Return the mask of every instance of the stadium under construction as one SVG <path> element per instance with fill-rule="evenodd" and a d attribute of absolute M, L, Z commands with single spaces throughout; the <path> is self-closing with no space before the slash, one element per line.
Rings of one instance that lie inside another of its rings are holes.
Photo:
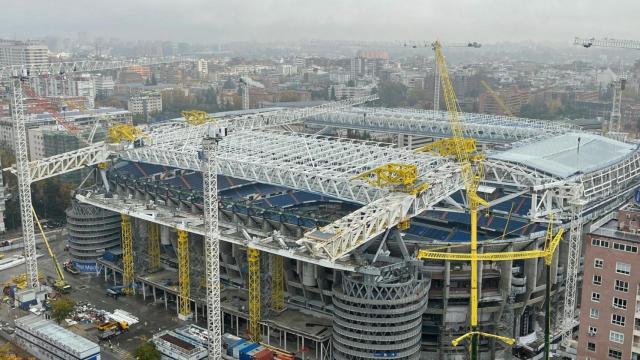
<path fill-rule="evenodd" d="M 231 132 L 217 143 L 217 189 L 223 331 L 243 335 L 250 332 L 251 306 L 248 293 L 251 286 L 250 266 L 260 267 L 258 333 L 250 335 L 285 348 L 307 351 L 308 359 L 361 359 L 387 357 L 402 359 L 464 359 L 469 349 L 450 342 L 468 330 L 471 280 L 469 261 L 417 259 L 419 249 L 439 249 L 453 254 L 468 253 L 471 221 L 458 165 L 445 158 L 412 149 L 452 134 L 447 112 L 363 107 L 342 107 L 277 123 L 288 113 L 305 110 L 259 110 L 235 122 L 257 119 L 263 126 Z M 580 264 L 571 264 L 571 237 L 580 244 L 579 234 L 633 196 L 640 167 L 640 155 L 635 144 L 585 132 L 563 123 L 479 114 L 460 114 L 466 136 L 475 138 L 485 152 L 484 179 L 477 191 L 490 205 L 481 208 L 478 223 L 479 254 L 543 249 L 549 219 L 568 230 L 551 264 L 551 306 L 554 344 L 577 324 L 577 313 L 568 310 L 564 294 L 570 286 L 575 307 Z M 145 145 L 121 150 L 105 165 L 96 168 L 94 185 L 79 188 L 68 214 L 71 254 L 79 269 L 97 272 L 108 281 L 121 285 L 124 268 L 120 243 L 120 213 L 128 217 L 133 240 L 135 294 L 161 301 L 179 313 L 181 299 L 187 296 L 190 315 L 196 320 L 206 316 L 205 211 L 207 176 L 203 176 L 202 140 L 206 125 L 190 126 L 178 120 L 149 129 Z M 492 339 L 481 339 L 480 348 L 482 359 L 507 359 L 519 354 L 534 356 L 542 352 L 545 290 L 544 259 L 481 261 L 478 279 L 479 329 L 518 340 L 513 348 Z M 427 184 L 418 196 L 378 187 L 360 174 L 390 163 L 416 164 L 419 182 Z M 64 172 L 86 165 L 105 164 L 105 144 L 86 148 Z M 179 279 L 183 279 L 184 243 L 188 248 L 189 290 L 180 286 Z M 33 168 L 33 179 L 48 177 L 45 162 Z M 248 259 L 247 247 L 261 251 L 258 259 Z M 278 286 L 283 286 L 285 306 L 278 303 Z M 225 124 L 225 116 L 216 116 L 217 124 Z M 284 284 L 276 284 L 279 273 L 284 275 Z M 394 227 L 409 217 L 410 223 Z"/>

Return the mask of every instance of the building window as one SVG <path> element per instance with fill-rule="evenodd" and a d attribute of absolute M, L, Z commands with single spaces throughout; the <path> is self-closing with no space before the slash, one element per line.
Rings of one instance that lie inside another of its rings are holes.
<path fill-rule="evenodd" d="M 591 296 L 591 300 L 595 302 L 599 302 L 600 300 L 600 293 L 596 292 L 592 292 Z"/>
<path fill-rule="evenodd" d="M 637 246 L 629 245 L 621 243 L 614 242 L 613 244 L 613 248 L 616 250 L 633 253 L 637 253 L 639 251 L 638 250 Z"/>
<path fill-rule="evenodd" d="M 616 273 L 627 275 L 629 275 L 631 270 L 631 265 L 629 264 L 624 263 L 620 262 L 616 262 Z"/>
<path fill-rule="evenodd" d="M 614 288 L 616 291 L 627 292 L 628 292 L 629 287 L 629 283 L 627 281 L 617 280 L 616 279 Z"/>
<path fill-rule="evenodd" d="M 594 268 L 598 268 L 601 269 L 603 268 L 604 260 L 602 259 L 597 259 L 597 257 L 594 261 Z"/>
<path fill-rule="evenodd" d="M 599 275 L 593 275 L 593 277 L 592 281 L 594 285 L 602 285 L 602 277 Z"/>
<path fill-rule="evenodd" d="M 590 318 L 594 319 L 598 319 L 599 317 L 599 310 L 594 308 L 591 308 L 590 311 Z"/>
<path fill-rule="evenodd" d="M 593 336 L 597 334 L 597 328 L 593 326 L 589 326 L 588 335 L 589 335 Z"/>
<path fill-rule="evenodd" d="M 609 353 L 609 358 L 614 359 L 622 359 L 622 351 L 614 349 L 609 349 L 608 355 Z"/>
<path fill-rule="evenodd" d="M 589 342 L 588 341 L 587 348 L 588 350 L 594 352 L 596 351 L 596 347 L 595 343 Z"/>
<path fill-rule="evenodd" d="M 609 248 L 609 242 L 605 240 L 599 239 L 594 239 L 596 238 L 592 239 L 592 245 L 599 247 Z"/>
<path fill-rule="evenodd" d="M 614 331 L 610 331 L 609 338 L 610 341 L 622 344 L 624 343 L 624 334 L 619 332 Z"/>
<path fill-rule="evenodd" d="M 611 323 L 615 325 L 622 326 L 626 325 L 625 324 L 625 316 L 620 315 L 616 314 L 612 314 L 612 316 Z"/>
<path fill-rule="evenodd" d="M 627 310 L 627 300 L 625 299 L 614 297 L 613 300 L 613 307 L 615 308 Z"/>

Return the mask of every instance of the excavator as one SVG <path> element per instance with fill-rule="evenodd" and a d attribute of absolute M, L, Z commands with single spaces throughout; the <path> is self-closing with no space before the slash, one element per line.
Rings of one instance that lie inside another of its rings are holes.
<path fill-rule="evenodd" d="M 59 279 L 53 281 L 53 289 L 61 293 L 66 294 L 71 291 L 71 286 L 65 281 L 63 273 L 54 252 L 52 250 L 49 243 L 42 226 L 34 209 L 32 207 L 32 212 L 36 223 L 42 235 L 45 244 L 51 257 Z"/>

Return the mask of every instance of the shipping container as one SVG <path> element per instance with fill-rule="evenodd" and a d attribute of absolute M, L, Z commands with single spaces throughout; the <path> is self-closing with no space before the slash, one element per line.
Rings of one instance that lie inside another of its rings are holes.
<path fill-rule="evenodd" d="M 256 343 L 250 343 L 249 345 L 240 349 L 238 359 L 241 360 L 251 360 L 251 358 L 248 354 L 252 351 L 260 347 L 260 345 Z"/>
<path fill-rule="evenodd" d="M 270 350 L 265 348 L 253 355 L 253 360 L 273 360 L 274 358 L 274 353 Z"/>

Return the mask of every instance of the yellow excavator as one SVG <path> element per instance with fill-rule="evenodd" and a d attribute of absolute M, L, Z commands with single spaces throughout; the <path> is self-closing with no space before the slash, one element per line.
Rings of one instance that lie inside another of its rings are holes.
<path fill-rule="evenodd" d="M 71 286 L 65 281 L 63 273 L 54 252 L 50 246 L 47 238 L 40 222 L 34 209 L 32 207 L 32 212 L 35 220 L 42 235 L 45 244 L 51 257 L 58 276 L 58 279 L 54 281 L 53 286 L 54 290 L 64 294 L 71 292 Z"/>

